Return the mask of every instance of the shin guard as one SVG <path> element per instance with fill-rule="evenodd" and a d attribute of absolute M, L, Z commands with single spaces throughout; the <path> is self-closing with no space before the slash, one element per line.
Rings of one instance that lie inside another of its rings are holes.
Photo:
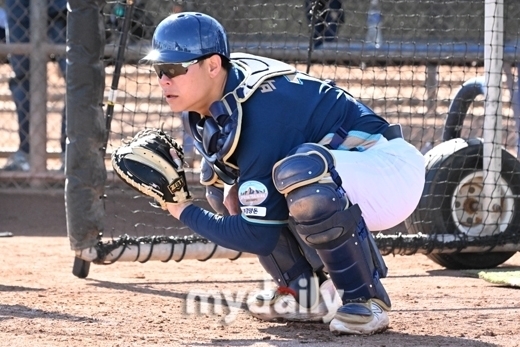
<path fill-rule="evenodd" d="M 380 280 L 382 277 L 386 276 L 386 267 L 378 249 L 372 250 L 373 244 L 369 239 L 373 237 L 368 230 L 362 217 L 358 205 L 354 205 L 347 209 L 334 213 L 331 217 L 320 223 L 309 225 L 298 224 L 297 230 L 303 239 L 316 249 L 325 267 L 341 296 L 344 303 L 360 301 L 366 301 L 373 298 L 378 299 L 390 309 L 391 303 L 389 297 Z M 380 257 L 375 256 L 376 252 Z"/>

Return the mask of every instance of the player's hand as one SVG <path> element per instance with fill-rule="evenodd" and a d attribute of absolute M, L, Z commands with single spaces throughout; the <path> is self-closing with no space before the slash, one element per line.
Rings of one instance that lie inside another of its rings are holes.
<path fill-rule="evenodd" d="M 188 202 L 180 203 L 166 203 L 166 206 L 169 213 L 175 218 L 179 220 L 181 215 L 185 208 L 191 204 L 191 202 L 187 201 Z"/>

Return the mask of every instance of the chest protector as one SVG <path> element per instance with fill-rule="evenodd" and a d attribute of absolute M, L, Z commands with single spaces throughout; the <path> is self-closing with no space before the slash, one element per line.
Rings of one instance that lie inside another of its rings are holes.
<path fill-rule="evenodd" d="M 184 129 L 194 140 L 194 145 L 208 163 L 212 164 L 215 171 L 221 180 L 230 185 L 235 183 L 239 175 L 239 168 L 232 158 L 240 137 L 242 118 L 242 105 L 261 85 L 268 78 L 296 73 L 296 69 L 290 65 L 276 60 L 244 53 L 232 53 L 231 58 L 231 63 L 242 72 L 245 77 L 239 85 L 232 91 L 224 95 L 222 99 L 213 103 L 209 109 L 210 116 L 203 116 L 195 112 L 182 112 L 182 118 Z"/>

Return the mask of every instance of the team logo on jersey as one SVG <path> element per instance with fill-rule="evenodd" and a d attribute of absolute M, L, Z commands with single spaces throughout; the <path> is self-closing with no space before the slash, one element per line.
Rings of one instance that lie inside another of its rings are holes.
<path fill-rule="evenodd" d="M 257 181 L 248 181 L 240 185 L 238 194 L 241 204 L 247 206 L 251 206 L 260 204 L 265 201 L 268 195 L 267 189 L 265 185 Z"/>
<path fill-rule="evenodd" d="M 271 92 L 274 90 L 276 90 L 276 88 L 274 84 L 275 81 L 273 80 L 265 80 L 259 87 L 259 89 L 261 93 Z"/>

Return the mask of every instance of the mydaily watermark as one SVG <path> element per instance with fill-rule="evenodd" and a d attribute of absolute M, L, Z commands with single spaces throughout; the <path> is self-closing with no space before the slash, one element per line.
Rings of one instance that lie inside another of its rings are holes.
<path fill-rule="evenodd" d="M 242 290 L 194 289 L 189 291 L 185 300 L 185 313 L 189 315 L 217 315 L 222 317 L 223 323 L 229 325 L 235 322 L 241 312 L 250 311 L 253 315 L 267 318 L 272 317 L 291 319 L 308 320 L 330 322 L 341 304 L 341 295 L 331 283 L 322 285 L 319 289 L 320 296 L 316 295 L 317 285 L 313 283 L 309 284 L 306 279 L 302 279 L 298 282 L 300 289 L 297 294 L 300 299 L 300 304 L 291 297 L 283 296 L 272 297 L 275 299 L 270 301 L 268 293 L 274 293 L 275 289 L 269 289 L 272 285 L 272 279 L 263 279 L 263 289 Z M 255 299 L 262 292 L 267 299 L 259 300 Z"/>

